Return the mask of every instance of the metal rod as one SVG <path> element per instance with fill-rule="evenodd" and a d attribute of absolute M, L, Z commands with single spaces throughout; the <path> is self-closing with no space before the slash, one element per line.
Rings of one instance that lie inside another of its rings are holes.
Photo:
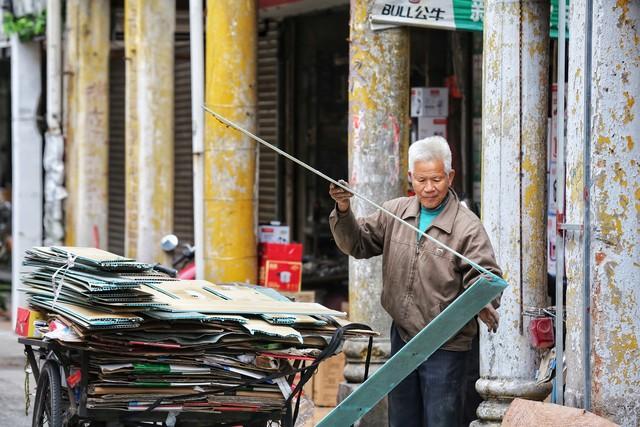
<path fill-rule="evenodd" d="M 591 275 L 590 266 L 590 203 L 591 181 L 591 156 L 590 152 L 591 134 L 591 95 L 592 63 L 592 23 L 593 5 L 592 0 L 585 0 L 585 61 L 584 94 L 584 155 L 583 160 L 584 190 L 583 249 L 583 346 L 584 398 L 583 405 L 586 410 L 591 410 L 591 343 L 590 294 L 590 279 Z"/>
<path fill-rule="evenodd" d="M 558 63 L 557 86 L 557 195 L 557 210 L 556 221 L 561 222 L 565 221 L 565 125 L 565 84 L 566 12 L 566 0 L 558 0 Z M 560 405 L 564 405 L 564 378 L 563 374 L 564 366 L 564 276 L 565 263 L 564 242 L 565 231 L 557 227 L 556 236 L 556 251 L 557 255 L 556 266 L 556 287 L 555 291 L 556 303 L 556 315 L 555 330 L 556 342 L 555 346 L 556 354 L 556 373 L 555 377 L 556 403 Z"/>
<path fill-rule="evenodd" d="M 196 279 L 204 279 L 204 154 L 204 113 L 197 107 L 204 102 L 204 72 L 203 7 L 202 0 L 190 0 L 189 4 L 190 18 L 191 88 L 192 104 L 192 127 L 193 131 L 192 140 L 193 177 L 194 199 L 194 235 Z"/>
<path fill-rule="evenodd" d="M 466 262 L 479 271 L 492 277 L 499 278 L 495 274 L 477 264 L 441 242 L 417 228 L 378 204 L 359 194 L 351 188 L 343 181 L 337 181 L 330 177 L 264 140 L 238 125 L 210 109 L 204 104 L 202 108 L 222 123 L 228 126 L 232 127 L 272 150 L 337 186 L 351 193 L 355 196 L 366 202 L 402 223 L 439 246 L 455 255 Z"/>

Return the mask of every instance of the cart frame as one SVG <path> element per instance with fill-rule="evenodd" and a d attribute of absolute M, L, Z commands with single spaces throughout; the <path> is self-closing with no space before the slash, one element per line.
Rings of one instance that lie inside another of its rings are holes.
<path fill-rule="evenodd" d="M 37 338 L 18 337 L 18 342 L 26 347 L 24 351 L 37 384 L 42 374 L 42 366 L 48 362 L 53 362 L 62 372 L 60 386 L 60 391 L 64 398 L 63 402 L 68 402 L 68 407 L 64 409 L 61 426 L 54 425 L 49 421 L 50 427 L 91 425 L 89 426 L 137 426 L 146 421 L 145 426 L 149 426 L 149 422 L 159 423 L 163 426 L 171 413 L 176 414 L 176 426 L 186 425 L 193 426 L 213 426 L 236 425 L 240 422 L 248 426 L 264 426 L 270 421 L 282 416 L 280 413 L 258 413 L 249 421 L 240 417 L 236 420 L 228 413 L 224 413 L 225 421 L 220 420 L 220 414 L 188 411 L 153 411 L 143 411 L 139 412 L 110 409 L 95 409 L 87 408 L 87 391 L 89 372 L 89 350 L 65 348 L 55 341 L 47 341 Z M 71 374 L 71 363 L 79 361 L 81 374 L 80 391 L 77 396 L 73 388 L 68 386 L 66 380 Z M 38 415 L 34 409 L 33 421 L 35 427 Z M 34 403 L 34 408 L 39 408 L 38 394 Z"/>

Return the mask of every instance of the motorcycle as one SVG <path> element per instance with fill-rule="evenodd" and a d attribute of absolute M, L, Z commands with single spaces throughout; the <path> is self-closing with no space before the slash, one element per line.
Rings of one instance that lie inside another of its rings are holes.
<path fill-rule="evenodd" d="M 181 246 L 177 236 L 173 234 L 168 234 L 161 239 L 161 249 L 172 256 L 172 267 L 175 273 L 173 276 L 183 280 L 194 280 L 196 275 L 195 256 L 195 247 L 188 244 L 182 244 Z"/>

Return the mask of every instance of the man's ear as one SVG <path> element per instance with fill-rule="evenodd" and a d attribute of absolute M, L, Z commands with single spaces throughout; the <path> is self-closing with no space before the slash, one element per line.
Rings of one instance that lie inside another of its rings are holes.
<path fill-rule="evenodd" d="M 408 177 L 409 181 L 412 181 L 412 173 L 410 169 L 408 172 Z"/>
<path fill-rule="evenodd" d="M 452 183 L 454 179 L 455 175 L 455 170 L 452 169 L 449 173 L 449 177 L 450 183 Z"/>

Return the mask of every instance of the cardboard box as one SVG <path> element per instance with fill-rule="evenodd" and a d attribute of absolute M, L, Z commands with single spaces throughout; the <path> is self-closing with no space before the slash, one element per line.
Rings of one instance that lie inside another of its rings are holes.
<path fill-rule="evenodd" d="M 39 320 L 46 320 L 43 314 L 37 311 L 28 309 L 29 308 L 18 307 L 17 315 L 16 328 L 16 333 L 21 336 L 26 337 L 39 337 L 42 335 L 35 329 L 35 322 Z"/>
<path fill-rule="evenodd" d="M 447 138 L 447 117 L 418 117 L 418 139 L 426 138 L 432 136 L 441 136 Z"/>
<path fill-rule="evenodd" d="M 300 292 L 301 282 L 302 262 L 271 260 L 267 260 L 264 267 L 264 283 L 260 283 L 265 286 L 279 290 L 290 292 Z"/>
<path fill-rule="evenodd" d="M 344 370 L 346 359 L 345 355 L 342 353 L 324 361 L 319 365 L 318 370 L 314 376 L 313 389 L 313 401 L 318 406 L 336 406 L 337 402 L 338 388 L 340 383 L 344 381 Z"/>
<path fill-rule="evenodd" d="M 270 260 L 293 261 L 302 262 L 303 245 L 299 243 L 289 243 L 285 244 L 273 243 L 261 243 L 259 246 L 259 256 L 261 260 Z"/>
<path fill-rule="evenodd" d="M 289 243 L 289 235 L 290 231 L 289 226 L 277 225 L 260 225 L 258 228 L 258 241 L 261 243 Z"/>
<path fill-rule="evenodd" d="M 411 117 L 448 117 L 448 103 L 449 93 L 448 88 L 442 87 L 415 87 L 411 89 L 411 98 L 410 107 Z"/>
<path fill-rule="evenodd" d="M 274 288 L 280 291 L 296 292 L 300 291 L 302 271 L 302 255 L 303 249 L 302 244 L 296 243 L 281 244 L 275 243 L 261 243 L 259 249 L 259 284 L 268 287 Z"/>

